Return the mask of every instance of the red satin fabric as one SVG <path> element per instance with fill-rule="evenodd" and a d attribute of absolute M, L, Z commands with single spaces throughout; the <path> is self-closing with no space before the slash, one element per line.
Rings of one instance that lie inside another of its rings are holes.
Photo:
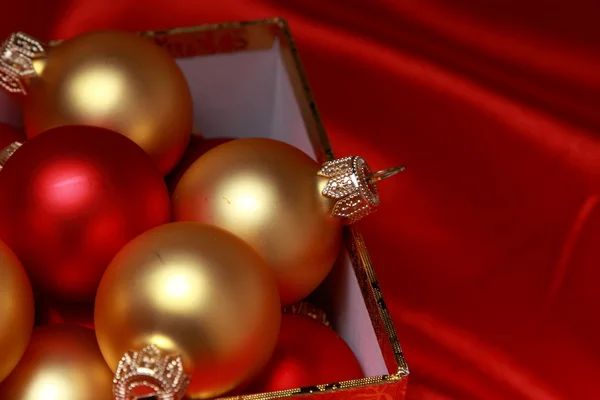
<path fill-rule="evenodd" d="M 599 395 L 595 382 L 600 371 L 600 269 L 600 211 L 599 204 L 600 146 L 600 30 L 598 26 L 600 2 L 593 0 L 554 1 L 532 0 L 352 0 L 322 1 L 230 0 L 210 1 L 188 0 L 122 0 L 111 2 L 96 0 L 22 0 L 3 4 L 1 35 L 20 29 L 42 38 L 66 37 L 95 28 L 151 29 L 281 15 L 289 20 L 337 155 L 362 154 L 376 169 L 405 162 L 408 172 L 380 186 L 383 203 L 379 212 L 361 224 L 412 371 L 409 399 L 592 399 Z"/>

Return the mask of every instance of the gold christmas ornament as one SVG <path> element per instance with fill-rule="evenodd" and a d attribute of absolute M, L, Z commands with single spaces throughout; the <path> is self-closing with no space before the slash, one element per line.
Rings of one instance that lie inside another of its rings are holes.
<path fill-rule="evenodd" d="M 112 373 L 106 364 L 101 354 L 93 331 L 89 329 L 74 325 L 53 325 L 34 328 L 30 341 L 22 358 L 16 367 L 6 380 L 0 384 L 0 399 L 21 400 L 112 400 Z"/>
<path fill-rule="evenodd" d="M 187 395 L 196 398 L 210 398 L 223 394 L 256 375 L 269 360 L 278 336 L 281 314 L 280 304 L 275 281 L 265 263 L 251 247 L 232 234 L 216 227 L 190 222 L 178 222 L 159 226 L 140 235 L 122 249 L 108 267 L 98 289 L 95 305 L 95 325 L 98 342 L 108 364 L 115 372 L 115 395 L 117 400 L 128 400 L 134 388 L 144 387 L 146 391 L 137 395 L 165 393 L 165 399 L 179 399 L 187 387 Z"/>
<path fill-rule="evenodd" d="M 15 254 L 0 240 L 0 383 L 10 373 L 20 360 L 27 346 L 34 325 L 34 304 L 33 295 L 29 280 L 21 264 Z"/>
<path fill-rule="evenodd" d="M 235 140 L 216 147 L 197 159 L 184 174 L 175 188 L 172 198 L 175 221 L 196 221 L 220 227 L 235 234 L 251 245 L 266 260 L 276 277 L 282 304 L 287 306 L 303 299 L 315 289 L 329 273 L 339 252 L 342 225 L 354 223 L 376 209 L 379 203 L 379 197 L 375 183 L 401 171 L 403 167 L 372 173 L 361 157 L 345 157 L 321 165 L 297 148 L 273 139 L 254 138 Z"/>
<path fill-rule="evenodd" d="M 185 77 L 172 57 L 163 48 L 133 33 L 114 31 L 93 31 L 72 38 L 53 46 L 47 46 L 23 33 L 15 33 L 4 43 L 0 57 L 0 85 L 8 92 L 22 95 L 24 126 L 28 138 L 32 137 L 51 128 L 67 125 L 90 125 L 109 129 L 123 134 L 141 146 L 151 157 L 164 175 L 172 169 L 184 152 L 192 130 L 192 99 Z"/>

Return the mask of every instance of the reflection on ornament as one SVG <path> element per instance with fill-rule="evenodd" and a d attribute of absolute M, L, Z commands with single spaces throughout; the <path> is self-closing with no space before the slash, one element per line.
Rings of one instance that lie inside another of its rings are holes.
<path fill-rule="evenodd" d="M 332 267 L 340 248 L 342 225 L 353 223 L 372 212 L 380 202 L 375 183 L 404 169 L 400 167 L 372 174 L 362 157 L 347 157 L 320 165 L 299 149 L 277 140 L 253 138 L 232 141 L 214 148 L 196 160 L 182 176 L 172 196 L 174 218 L 179 221 L 196 221 L 220 227 L 235 234 L 250 244 L 268 263 L 276 277 L 283 306 L 290 305 L 306 297 L 322 282 Z"/>
<path fill-rule="evenodd" d="M 179 365 L 177 357 L 181 358 L 185 374 L 191 378 L 187 393 L 194 398 L 203 399 L 218 396 L 234 388 L 241 382 L 255 376 L 268 361 L 276 342 L 281 315 L 280 303 L 275 282 L 264 262 L 251 247 L 232 234 L 218 228 L 192 222 L 178 222 L 160 226 L 143 233 L 127 244 L 116 256 L 107 269 L 98 288 L 95 305 L 95 324 L 98 343 L 109 366 L 118 373 L 119 393 L 126 393 L 134 383 L 147 378 L 135 374 L 125 377 L 135 363 L 144 358 L 140 354 L 154 354 L 146 359 L 165 360 L 153 347 L 141 351 L 147 346 L 154 346 L 166 356 L 172 357 L 173 366 Z M 157 361 L 153 373 L 155 386 L 168 385 L 157 378 L 164 372 L 162 361 Z M 144 395 L 156 393 L 156 388 L 146 384 L 148 390 Z M 171 389 L 178 391 L 183 382 L 178 383 Z"/>
<path fill-rule="evenodd" d="M 147 152 L 164 175 L 172 169 L 183 154 L 192 130 L 192 104 L 191 95 L 184 76 L 174 60 L 163 48 L 133 33 L 113 31 L 94 31 L 79 35 L 54 46 L 46 46 L 24 33 L 15 33 L 4 43 L 0 57 L 0 85 L 9 92 L 22 94 L 24 123 L 27 137 L 31 138 L 51 128 L 68 125 L 90 125 L 114 130 L 130 138 Z"/>

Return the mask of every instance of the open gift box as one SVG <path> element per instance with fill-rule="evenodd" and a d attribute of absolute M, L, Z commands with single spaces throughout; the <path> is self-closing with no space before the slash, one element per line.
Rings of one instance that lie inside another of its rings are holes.
<path fill-rule="evenodd" d="M 204 137 L 266 137 L 280 140 L 294 145 L 321 162 L 334 159 L 325 130 L 322 125 L 288 27 L 280 18 L 260 21 L 230 23 L 159 31 L 141 32 L 142 35 L 164 47 L 176 58 L 188 81 L 193 96 L 195 125 Z M 359 360 L 366 378 L 345 382 L 315 382 L 315 386 L 268 393 L 236 396 L 227 399 L 272 399 L 294 397 L 328 399 L 403 399 L 406 388 L 408 370 L 389 314 L 387 310 L 365 245 L 358 230 L 352 226 L 345 229 L 344 235 L 346 247 L 329 277 L 317 291 L 312 301 L 326 312 L 333 328 L 345 339 Z M 0 121 L 19 126 L 21 120 L 19 105 L 0 93 Z"/>

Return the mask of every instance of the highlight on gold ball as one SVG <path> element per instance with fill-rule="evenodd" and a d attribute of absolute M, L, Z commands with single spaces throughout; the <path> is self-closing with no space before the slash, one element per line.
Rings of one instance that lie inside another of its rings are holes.
<path fill-rule="evenodd" d="M 108 364 L 116 373 L 116 393 L 128 400 L 132 388 L 144 386 L 152 394 L 164 392 L 177 393 L 189 382 L 187 394 L 197 399 L 212 398 L 227 392 L 256 375 L 268 361 L 274 348 L 279 330 L 281 311 L 276 284 L 265 263 L 252 248 L 234 235 L 219 228 L 192 222 L 177 222 L 160 226 L 145 232 L 128 243 L 116 256 L 106 270 L 99 287 L 95 302 L 95 325 L 98 342 Z"/>
<path fill-rule="evenodd" d="M 66 400 L 113 400 L 112 391 L 112 373 L 104 361 L 92 330 L 84 327 L 63 324 L 65 325 L 38 326 L 34 329 L 24 354 L 8 378 L 0 383 L 0 399 L 21 400 L 55 399 Z"/>
<path fill-rule="evenodd" d="M 173 218 L 178 221 L 196 221 L 216 226 L 232 232 L 250 244 L 264 258 L 276 277 L 282 304 L 287 306 L 302 300 L 318 287 L 331 270 L 340 250 L 342 226 L 356 222 L 374 211 L 380 203 L 376 183 L 403 171 L 404 166 L 373 173 L 362 157 L 345 157 L 320 164 L 298 148 L 278 140 L 263 138 L 247 138 L 227 142 L 212 149 L 196 160 L 180 178 L 172 195 Z"/>
<path fill-rule="evenodd" d="M 177 163 L 183 154 L 193 129 L 191 94 L 185 78 L 177 63 L 166 50 L 137 34 L 123 31 L 100 31 L 84 33 L 56 44 L 47 45 L 22 32 L 14 33 L 4 42 L 0 56 L 0 86 L 7 92 L 21 95 L 25 133 L 29 139 L 49 129 L 66 125 L 90 125 L 117 131 L 135 142 L 149 154 L 163 175 L 167 174 Z"/>

